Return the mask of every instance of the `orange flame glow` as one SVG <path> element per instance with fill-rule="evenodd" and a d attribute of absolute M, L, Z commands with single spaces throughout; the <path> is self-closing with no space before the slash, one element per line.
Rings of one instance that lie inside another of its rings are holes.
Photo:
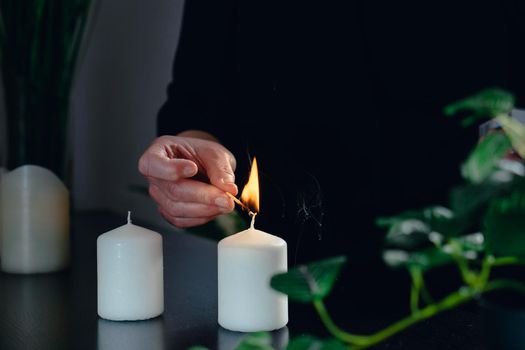
<path fill-rule="evenodd" d="M 254 156 L 250 173 L 249 179 L 242 192 L 241 197 L 241 201 L 255 213 L 259 212 L 259 182 L 257 162 Z"/>

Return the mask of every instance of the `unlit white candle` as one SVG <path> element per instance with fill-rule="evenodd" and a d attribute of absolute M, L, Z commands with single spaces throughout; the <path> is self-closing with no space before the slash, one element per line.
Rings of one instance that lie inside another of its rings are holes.
<path fill-rule="evenodd" d="M 24 165 L 8 173 L 2 175 L 0 195 L 1 251 L 1 265 L 3 271 L 13 273 L 41 273 L 57 271 L 67 266 L 69 261 L 69 244 L 70 240 L 69 227 L 69 191 L 56 175 L 43 167 L 31 165 Z"/>
<path fill-rule="evenodd" d="M 98 315 L 105 319 L 119 321 L 128 320 L 128 321 L 149 319 L 158 316 L 163 313 L 164 307 L 162 238 L 160 234 L 136 225 L 132 224 L 128 212 L 128 223 L 98 237 L 97 242 L 98 307 Z"/>
<path fill-rule="evenodd" d="M 224 328 L 229 330 L 246 332 L 269 331 L 284 327 L 288 321 L 288 303 L 287 296 L 274 290 L 270 286 L 271 277 L 275 274 L 287 271 L 287 245 L 284 240 L 254 228 L 252 219 L 252 224 L 250 228 L 221 240 L 218 245 L 218 323 Z"/>

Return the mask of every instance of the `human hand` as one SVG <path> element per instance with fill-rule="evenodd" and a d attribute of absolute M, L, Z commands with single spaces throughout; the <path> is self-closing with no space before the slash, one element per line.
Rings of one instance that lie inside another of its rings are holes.
<path fill-rule="evenodd" d="M 225 191 L 235 195 L 239 192 L 235 182 L 234 172 L 236 165 L 234 155 L 219 143 L 215 141 L 192 137 L 178 136 L 161 136 L 155 140 L 140 158 L 138 166 L 140 172 L 149 180 L 149 193 L 158 205 L 159 211 L 166 220 L 178 227 L 190 227 L 203 224 L 222 214 L 231 212 L 234 208 L 234 204 L 231 198 L 227 196 Z"/>

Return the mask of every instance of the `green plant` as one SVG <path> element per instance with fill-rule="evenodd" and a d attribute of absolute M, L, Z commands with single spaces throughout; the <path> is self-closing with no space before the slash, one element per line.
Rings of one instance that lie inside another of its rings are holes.
<path fill-rule="evenodd" d="M 514 104 L 514 97 L 508 92 L 498 89 L 489 89 L 445 107 L 445 114 L 451 117 L 461 112 L 470 112 L 463 120 L 464 126 L 486 119 L 494 119 L 502 129 L 484 137 L 475 147 L 461 167 L 461 173 L 466 183 L 451 190 L 450 207 L 436 206 L 404 212 L 396 216 L 378 219 L 377 224 L 387 230 L 385 241 L 384 260 L 390 267 L 406 269 L 411 278 L 410 301 L 410 313 L 404 318 L 372 334 L 363 335 L 347 332 L 335 324 L 325 306 L 324 299 L 329 295 L 346 258 L 337 257 L 296 267 L 285 273 L 274 276 L 271 281 L 271 287 L 287 295 L 291 301 L 312 304 L 332 337 L 324 341 L 307 335 L 292 339 L 286 349 L 321 349 L 325 350 L 362 349 L 375 345 L 417 323 L 465 303 L 485 293 L 501 289 L 511 289 L 525 293 L 525 283 L 519 280 L 491 278 L 491 270 L 508 265 L 521 265 L 525 260 L 525 167 L 522 161 L 508 157 L 512 149 L 525 159 L 525 126 L 509 116 Z M 455 264 L 462 278 L 462 285 L 455 291 L 439 300 L 434 301 L 426 287 L 425 276 L 428 271 L 449 264 Z M 261 347 L 248 347 L 252 349 L 268 349 L 268 342 Z M 238 349 L 245 349 L 247 344 L 243 341 Z"/>
<path fill-rule="evenodd" d="M 7 167 L 11 169 L 24 164 L 37 164 L 48 168 L 64 179 L 67 174 L 68 115 L 69 99 L 77 58 L 81 44 L 89 10 L 90 0 L 0 0 L 0 58 L 5 96 L 7 116 L 7 146 L 8 152 Z"/>

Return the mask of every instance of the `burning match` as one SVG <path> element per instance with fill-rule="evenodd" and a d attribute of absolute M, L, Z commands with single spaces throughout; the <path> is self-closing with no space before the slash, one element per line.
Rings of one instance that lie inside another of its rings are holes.
<path fill-rule="evenodd" d="M 230 193 L 228 192 L 225 193 L 237 204 L 242 208 L 248 212 L 250 216 L 252 216 L 256 214 L 250 210 L 250 208 L 243 203 L 237 198 Z"/>

